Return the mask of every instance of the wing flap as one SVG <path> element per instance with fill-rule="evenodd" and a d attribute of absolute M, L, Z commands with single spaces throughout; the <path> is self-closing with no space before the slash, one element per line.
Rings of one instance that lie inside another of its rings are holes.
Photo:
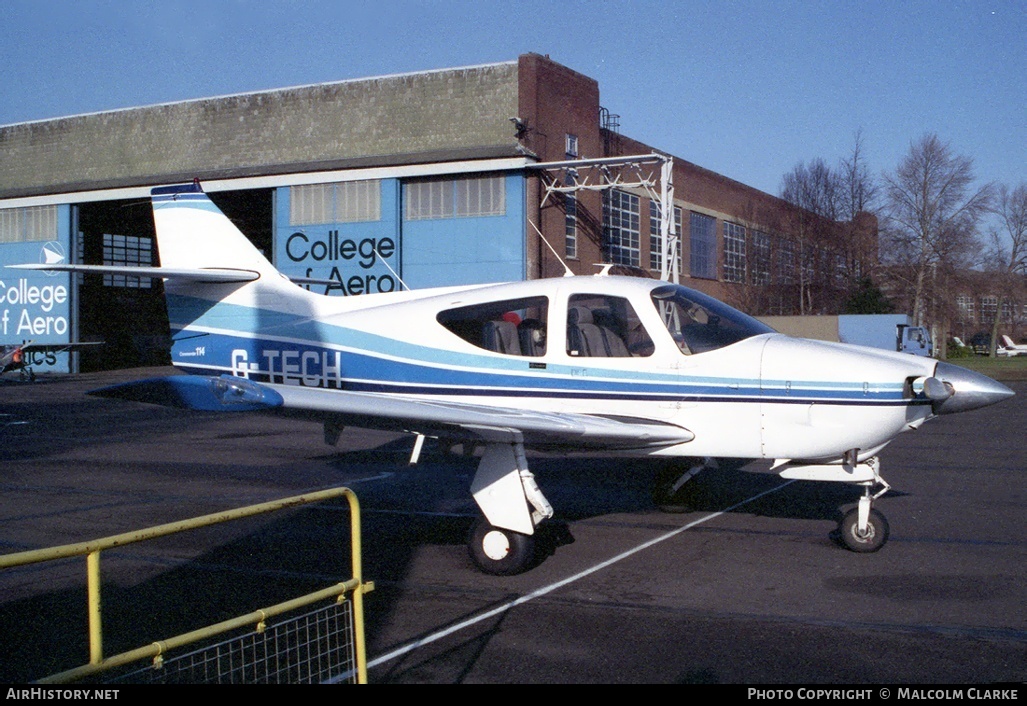
<path fill-rule="evenodd" d="M 528 447 L 549 447 L 568 446 L 597 449 L 636 449 L 664 447 L 692 441 L 695 435 L 687 429 L 655 420 L 622 417 L 612 418 L 586 414 L 550 413 L 531 410 L 488 406 L 453 401 L 301 387 L 275 387 L 283 400 L 283 408 L 301 410 L 310 415 L 330 417 L 345 425 L 417 432 L 432 435 L 485 439 L 511 432 L 519 433 Z"/>

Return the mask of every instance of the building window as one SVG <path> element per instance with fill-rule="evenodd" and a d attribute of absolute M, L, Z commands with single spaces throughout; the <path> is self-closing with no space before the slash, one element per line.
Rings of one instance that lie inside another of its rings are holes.
<path fill-rule="evenodd" d="M 1001 304 L 1001 322 L 1004 324 L 1009 324 L 1013 323 L 1013 303 L 1007 299 L 1004 299 Z"/>
<path fill-rule="evenodd" d="M 835 275 L 836 281 L 839 286 L 842 286 L 847 279 L 849 271 L 847 258 L 843 253 L 835 253 Z"/>
<path fill-rule="evenodd" d="M 957 323 L 966 323 L 972 320 L 968 317 L 969 299 L 966 295 L 959 295 L 956 297 L 957 311 Z"/>
<path fill-rule="evenodd" d="M 381 209 L 380 182 L 376 180 L 355 181 L 293 186 L 290 190 L 290 225 L 308 225 L 328 223 L 367 222 L 380 220 Z"/>
<path fill-rule="evenodd" d="M 455 181 L 456 217 L 469 217 L 502 215 L 506 213 L 505 202 L 505 179 L 501 176 L 461 179 Z"/>
<path fill-rule="evenodd" d="M 716 279 L 716 219 L 703 214 L 692 212 L 690 216 L 690 275 L 697 278 Z"/>
<path fill-rule="evenodd" d="M 659 205 L 655 199 L 650 199 L 649 204 L 650 255 L 650 270 L 662 270 L 662 255 L 663 243 L 661 229 L 660 209 Z"/>
<path fill-rule="evenodd" d="M 454 182 L 450 180 L 434 180 L 430 181 L 409 182 L 404 185 L 404 203 L 406 218 L 410 220 L 424 220 L 431 219 L 452 218 L 455 213 L 455 207 L 453 202 Z"/>
<path fill-rule="evenodd" d="M 618 190 L 608 190 L 604 199 L 604 249 L 607 263 L 635 266 L 640 266 L 640 200 L 638 196 Z"/>
<path fill-rule="evenodd" d="M 959 306 L 962 320 L 968 323 L 976 323 L 976 303 L 973 297 L 967 296 L 962 296 L 958 298 L 962 301 L 957 302 Z"/>
<path fill-rule="evenodd" d="M 662 271 L 663 259 L 663 243 L 661 229 L 661 220 L 659 204 L 654 200 L 650 200 L 650 217 L 649 221 L 650 231 L 650 269 L 656 271 Z M 674 207 L 674 218 L 671 235 L 680 234 L 682 225 L 682 209 Z"/>
<path fill-rule="evenodd" d="M 565 139 L 565 153 L 567 158 L 576 158 L 579 156 L 578 145 L 578 138 L 576 135 L 566 134 Z"/>
<path fill-rule="evenodd" d="M 786 239 L 781 241 L 779 253 L 779 273 L 780 283 L 786 285 L 795 283 L 796 269 L 795 244 L 793 240 Z"/>
<path fill-rule="evenodd" d="M 8 209 L 0 209 L 0 243 L 10 243 L 54 240 L 57 236 L 57 206 L 52 206 L 32 207 Z"/>
<path fill-rule="evenodd" d="M 153 262 L 152 253 L 152 242 L 151 238 L 104 233 L 103 238 L 103 265 L 132 266 L 152 266 Z M 152 286 L 152 280 L 148 277 L 143 277 L 109 274 L 105 274 L 103 278 L 103 286 L 147 289 Z"/>
<path fill-rule="evenodd" d="M 981 308 L 980 323 L 985 324 L 990 324 L 994 322 L 998 312 L 998 300 L 997 296 L 986 296 L 981 298 Z"/>
<path fill-rule="evenodd" d="M 577 200 L 574 192 L 565 192 L 565 255 L 569 258 L 577 258 Z M 572 177 L 568 176 L 565 182 L 567 186 L 572 186 L 574 182 Z"/>
<path fill-rule="evenodd" d="M 746 283 L 746 230 L 743 226 L 729 222 L 724 222 L 724 272 L 723 277 L 724 281 L 735 283 Z"/>
<path fill-rule="evenodd" d="M 772 261 L 771 238 L 769 234 L 761 231 L 755 230 L 753 234 L 752 262 L 750 266 L 751 280 L 752 284 L 760 286 L 769 285 L 771 281 Z"/>
<path fill-rule="evenodd" d="M 406 220 L 421 220 L 506 215 L 505 194 L 505 177 L 501 176 L 463 177 L 455 179 L 436 179 L 404 182 L 404 212 Z"/>

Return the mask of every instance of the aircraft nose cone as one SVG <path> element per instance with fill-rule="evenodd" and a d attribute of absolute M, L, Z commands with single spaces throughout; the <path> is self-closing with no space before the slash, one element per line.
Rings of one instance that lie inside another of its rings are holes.
<path fill-rule="evenodd" d="M 934 408 L 935 413 L 942 414 L 961 412 L 991 405 L 1013 396 L 1015 394 L 1010 388 L 982 374 L 951 364 L 939 362 L 934 376 L 953 388 L 953 394 L 945 400 L 935 403 Z"/>

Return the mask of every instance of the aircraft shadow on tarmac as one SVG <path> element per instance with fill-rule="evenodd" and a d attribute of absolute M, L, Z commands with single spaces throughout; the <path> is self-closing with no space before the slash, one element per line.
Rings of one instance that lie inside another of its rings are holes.
<path fill-rule="evenodd" d="M 108 656 L 330 585 L 351 576 L 348 505 L 341 500 L 257 520 L 223 525 L 148 544 L 120 548 L 104 554 L 104 650 Z M 428 546 L 460 547 L 452 567 L 475 571 L 462 548 L 477 511 L 468 489 L 477 461 L 472 454 L 457 457 L 430 448 L 418 466 L 408 466 L 410 439 L 401 439 L 372 449 L 332 454 L 327 462 L 375 482 L 352 485 L 362 506 L 363 576 L 377 585 L 367 601 L 366 633 L 370 644 L 380 627 L 388 624 L 419 551 Z M 532 470 L 557 511 L 556 518 L 540 526 L 538 563 L 573 542 L 573 522 L 609 514 L 658 512 L 652 498 L 653 479 L 663 464 L 636 459 L 538 456 L 531 459 Z M 0 682 L 20 683 L 85 663 L 87 656 L 84 587 L 76 585 L 0 602 L 0 633 L 13 652 L 0 661 Z M 781 492 L 770 493 L 735 510 L 756 515 L 817 520 L 837 518 L 840 507 L 858 500 L 853 488 L 797 481 Z M 698 475 L 689 510 L 698 513 L 719 511 L 785 483 L 776 474 L 741 470 L 711 470 Z M 25 567 L 16 582 L 41 587 L 56 585 L 44 576 L 46 569 Z M 58 573 L 84 576 L 84 561 L 79 560 L 72 570 L 65 561 Z"/>
<path fill-rule="evenodd" d="M 537 527 L 537 564 L 574 541 L 573 522 L 619 513 L 686 513 L 690 516 L 723 511 L 774 518 L 839 521 L 846 510 L 856 505 L 861 490 L 850 485 L 797 481 L 788 482 L 769 470 L 769 463 L 753 462 L 741 468 L 707 469 L 691 480 L 686 505 L 669 507 L 654 499 L 655 478 L 674 461 L 603 456 L 565 456 L 538 454 L 529 456 L 529 465 L 539 485 L 555 509 L 555 516 Z M 402 438 L 375 448 L 332 455 L 331 464 L 351 469 L 362 466 L 390 474 L 386 480 L 358 488 L 366 524 L 383 524 L 368 536 L 390 538 L 383 543 L 397 545 L 464 544 L 473 520 L 479 512 L 468 491 L 478 461 L 474 453 L 456 454 L 429 440 L 417 465 L 407 465 L 412 442 Z M 392 576 L 395 569 L 388 561 L 376 563 L 377 552 L 369 557 L 378 576 Z M 904 493 L 893 488 L 887 499 L 900 498 Z M 379 550 L 386 559 L 393 550 L 383 546 Z M 396 513 L 391 521 L 385 513 Z M 399 551 L 406 554 L 412 546 Z M 785 485 L 779 492 L 770 492 Z"/>

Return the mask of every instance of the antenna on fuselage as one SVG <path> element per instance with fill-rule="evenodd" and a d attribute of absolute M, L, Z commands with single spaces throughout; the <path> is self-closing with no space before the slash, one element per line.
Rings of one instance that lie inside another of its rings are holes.
<path fill-rule="evenodd" d="M 557 252 L 534 223 L 529 218 L 528 222 L 534 229 L 538 235 L 562 265 L 564 269 L 564 277 L 571 277 L 575 276 L 566 263 Z"/>
<path fill-rule="evenodd" d="M 385 258 L 381 257 L 380 261 L 389 271 L 396 279 L 400 284 L 403 289 L 410 290 L 409 286 L 405 283 L 395 270 L 390 266 Z M 377 252 L 377 247 L 376 251 L 379 256 L 381 256 L 381 252 Z"/>

